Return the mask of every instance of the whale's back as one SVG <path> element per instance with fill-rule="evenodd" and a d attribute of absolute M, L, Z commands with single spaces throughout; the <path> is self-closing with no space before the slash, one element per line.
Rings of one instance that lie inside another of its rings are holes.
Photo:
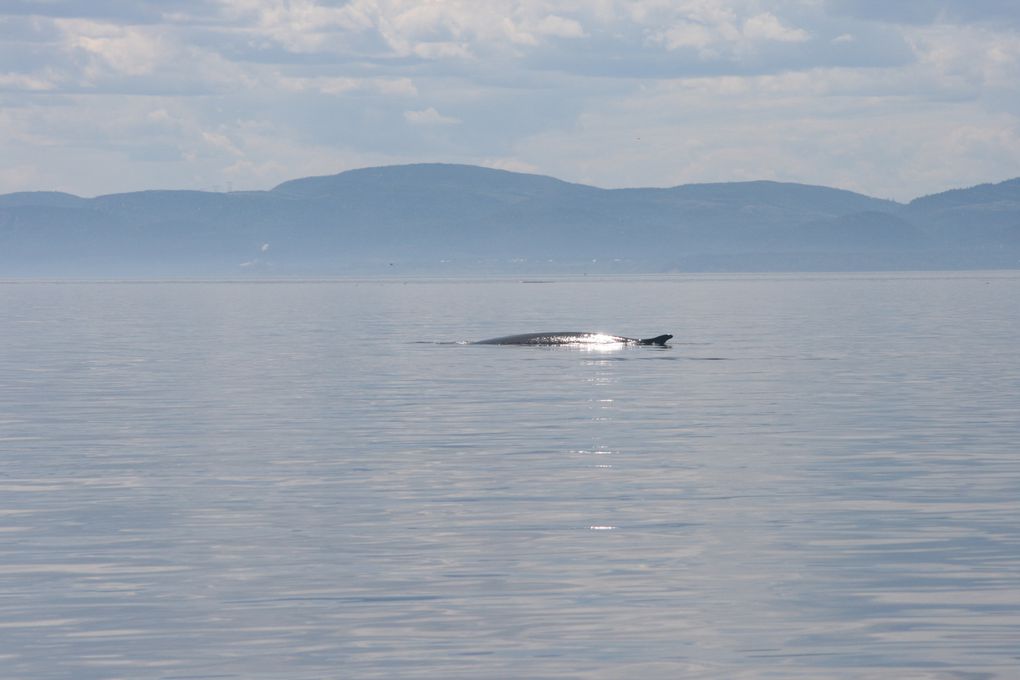
<path fill-rule="evenodd" d="M 472 344 L 509 345 L 535 345 L 539 346 L 562 345 L 586 345 L 629 344 L 652 345 L 664 346 L 667 341 L 674 336 L 666 334 L 651 338 L 643 339 L 631 338 L 598 332 L 588 332 L 568 331 L 570 332 L 551 332 L 518 334 L 487 339 L 476 342 Z"/>

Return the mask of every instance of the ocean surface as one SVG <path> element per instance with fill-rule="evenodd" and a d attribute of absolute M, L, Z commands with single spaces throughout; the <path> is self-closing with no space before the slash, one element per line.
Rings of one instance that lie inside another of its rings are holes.
<path fill-rule="evenodd" d="M 585 280 L 65 283 L 5 282 L 0 289 L 0 674 L 6 680 L 427 678 L 1020 679 L 1020 272 L 744 275 Z M 640 337 L 674 333 L 671 346 L 603 350 L 465 345 L 457 342 L 515 333 L 589 329 Z"/>

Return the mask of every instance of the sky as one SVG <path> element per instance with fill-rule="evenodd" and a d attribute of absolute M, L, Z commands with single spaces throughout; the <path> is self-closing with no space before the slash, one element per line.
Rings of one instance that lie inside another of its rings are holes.
<path fill-rule="evenodd" d="M 0 191 L 61 190 L 84 196 L 157 188 L 225 191 L 268 189 L 287 179 L 370 166 L 425 162 L 465 163 L 542 174 L 608 188 L 764 179 L 833 186 L 896 200 L 1020 176 L 1020 2 L 1013 0 L 289 0 L 1 0 L 0 5 Z"/>

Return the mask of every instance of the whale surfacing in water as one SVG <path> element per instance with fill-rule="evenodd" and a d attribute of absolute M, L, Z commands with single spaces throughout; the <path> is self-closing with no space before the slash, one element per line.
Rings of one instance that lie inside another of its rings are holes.
<path fill-rule="evenodd" d="M 578 345 L 582 346 L 619 344 L 664 346 L 673 336 L 669 334 L 660 335 L 652 338 L 639 339 L 613 335 L 597 332 L 573 332 L 564 332 L 532 333 L 506 336 L 477 341 L 471 344 L 505 345 L 528 345 L 539 346 L 562 345 Z"/>

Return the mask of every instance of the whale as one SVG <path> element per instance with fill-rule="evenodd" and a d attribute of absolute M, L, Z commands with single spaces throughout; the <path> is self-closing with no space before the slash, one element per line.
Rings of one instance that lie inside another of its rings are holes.
<path fill-rule="evenodd" d="M 591 331 L 566 331 L 557 332 L 529 333 L 505 336 L 476 341 L 470 344 L 493 345 L 512 345 L 545 346 L 574 345 L 581 346 L 623 344 L 628 345 L 642 345 L 665 346 L 666 342 L 671 339 L 674 335 L 665 334 L 650 338 L 632 338 Z"/>

